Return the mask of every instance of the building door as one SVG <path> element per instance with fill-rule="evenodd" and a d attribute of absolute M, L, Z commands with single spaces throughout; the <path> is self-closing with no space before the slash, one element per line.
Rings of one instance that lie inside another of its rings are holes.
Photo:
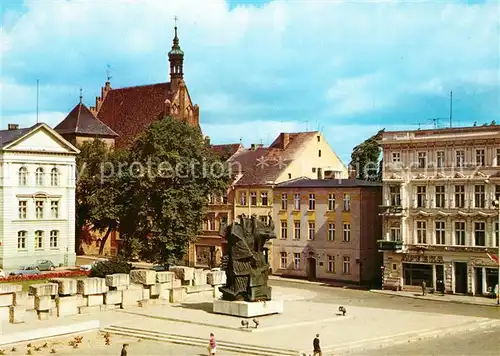
<path fill-rule="evenodd" d="M 483 278 L 483 268 L 481 267 L 477 267 L 473 269 L 475 270 L 475 294 L 477 295 L 481 295 L 484 293 L 483 288 L 483 282 L 482 284 Z"/>
<path fill-rule="evenodd" d="M 442 265 L 435 265 L 436 273 L 436 289 L 439 293 L 440 292 L 444 293 L 445 289 L 444 274 L 444 266 Z"/>
<path fill-rule="evenodd" d="M 455 293 L 464 294 L 468 293 L 467 292 L 467 263 L 461 262 L 456 262 L 454 263 L 455 271 L 454 275 L 455 277 Z"/>
<path fill-rule="evenodd" d="M 307 271 L 308 279 L 311 280 L 315 280 L 316 278 L 316 259 L 312 257 L 309 257 L 307 260 Z"/>

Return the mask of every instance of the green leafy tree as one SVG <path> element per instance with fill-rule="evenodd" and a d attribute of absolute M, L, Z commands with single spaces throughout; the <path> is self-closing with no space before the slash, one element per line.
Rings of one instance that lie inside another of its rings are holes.
<path fill-rule="evenodd" d="M 355 147 L 352 152 L 350 166 L 356 170 L 356 178 L 366 180 L 381 180 L 382 166 L 381 160 L 379 161 L 381 148 L 379 142 L 385 129 L 382 129 L 374 135 Z"/>
<path fill-rule="evenodd" d="M 103 234 L 98 254 L 102 254 L 107 240 L 111 232 L 118 228 L 120 219 L 123 209 L 122 198 L 124 194 L 121 177 L 117 173 L 115 169 L 121 161 L 126 159 L 126 153 L 118 151 L 110 151 L 102 140 L 86 141 L 80 148 L 81 152 L 77 157 L 76 162 L 78 175 L 76 189 L 76 215 L 77 247 L 81 241 L 91 242 L 89 232 L 96 231 Z"/>
<path fill-rule="evenodd" d="M 127 190 L 132 193 L 128 196 L 127 208 L 120 225 L 120 236 L 123 241 L 122 252 L 131 256 L 140 246 L 139 255 L 141 259 L 160 264 L 166 265 L 175 263 L 184 257 L 188 246 L 200 234 L 209 195 L 227 191 L 230 175 L 227 169 L 204 141 L 200 130 L 181 121 L 168 117 L 152 124 L 145 132 L 136 139 L 130 151 L 128 170 L 122 172 Z"/>

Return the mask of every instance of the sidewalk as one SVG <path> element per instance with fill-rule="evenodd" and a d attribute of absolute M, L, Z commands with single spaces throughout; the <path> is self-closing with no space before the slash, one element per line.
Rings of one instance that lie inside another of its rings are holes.
<path fill-rule="evenodd" d="M 290 277 L 286 277 L 275 275 L 269 275 L 269 279 L 271 280 L 305 284 L 323 286 L 327 286 L 347 289 L 364 290 L 369 290 L 366 286 L 356 284 L 335 280 L 320 280 L 312 281 L 305 279 Z"/>
<path fill-rule="evenodd" d="M 402 291 L 380 290 L 373 290 L 373 289 L 369 292 L 375 293 L 417 299 L 437 301 L 447 302 L 461 304 L 477 305 L 486 306 L 497 307 L 497 299 L 492 299 L 483 297 L 463 296 L 459 295 L 455 295 L 427 294 L 422 297 L 421 293 L 413 292 Z"/>

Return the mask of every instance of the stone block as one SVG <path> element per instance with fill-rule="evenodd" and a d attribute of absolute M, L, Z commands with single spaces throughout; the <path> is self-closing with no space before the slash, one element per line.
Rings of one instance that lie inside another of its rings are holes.
<path fill-rule="evenodd" d="M 126 289 L 131 290 L 141 290 L 145 287 L 144 286 L 143 284 L 134 283 L 130 283 L 132 284 L 128 285 Z"/>
<path fill-rule="evenodd" d="M 160 283 L 156 283 L 156 284 L 149 286 L 150 294 L 151 297 L 154 297 L 159 295 L 162 289 L 162 284 Z"/>
<path fill-rule="evenodd" d="M 163 283 L 172 282 L 175 278 L 176 274 L 174 272 L 170 271 L 161 271 L 156 273 L 156 282 L 159 283 Z"/>
<path fill-rule="evenodd" d="M 38 320 L 38 313 L 36 310 L 32 309 L 30 310 L 26 310 L 25 314 L 24 315 L 24 322 L 26 323 L 30 323 L 35 321 Z"/>
<path fill-rule="evenodd" d="M 115 290 L 111 290 L 104 294 L 104 304 L 109 305 L 119 304 L 122 303 L 122 291 Z"/>
<path fill-rule="evenodd" d="M 209 271 L 207 274 L 207 283 L 211 285 L 224 285 L 226 282 L 226 275 L 225 271 L 219 271 Z"/>
<path fill-rule="evenodd" d="M 130 277 L 129 275 L 124 273 L 119 273 L 121 274 L 116 274 L 108 275 L 105 277 L 106 283 L 107 286 L 117 288 L 115 287 L 124 286 L 128 286 L 130 283 Z"/>
<path fill-rule="evenodd" d="M 219 314 L 223 314 L 247 318 L 275 314 L 283 313 L 283 300 L 272 300 L 264 302 L 229 301 L 218 299 L 213 301 L 213 312 Z"/>
<path fill-rule="evenodd" d="M 58 284 L 58 291 L 59 295 L 73 295 L 77 294 L 77 281 L 76 279 L 68 278 L 56 278 L 54 279 L 50 279 L 49 282 Z"/>
<path fill-rule="evenodd" d="M 13 324 L 22 323 L 25 321 L 26 308 L 21 306 L 10 306 L 9 309 L 9 322 Z"/>
<path fill-rule="evenodd" d="M 199 269 L 195 269 L 194 272 L 193 285 L 206 285 L 207 283 L 207 275 L 208 271 L 206 270 Z"/>
<path fill-rule="evenodd" d="M 204 284 L 206 285 L 197 285 L 189 286 L 185 287 L 186 289 L 187 294 L 199 293 L 203 292 L 208 291 L 213 294 L 213 287 L 210 285 L 208 284 Z"/>
<path fill-rule="evenodd" d="M 111 287 L 110 286 L 110 290 L 121 291 L 129 289 L 129 286 L 131 285 L 121 285 L 123 286 Z"/>
<path fill-rule="evenodd" d="M 23 306 L 28 310 L 34 310 L 35 305 L 34 298 L 36 298 L 32 295 L 30 295 L 28 291 L 22 291 L 14 293 L 14 306 Z"/>
<path fill-rule="evenodd" d="M 101 311 L 101 306 L 97 305 L 93 305 L 95 306 L 83 306 L 79 307 L 79 313 L 82 314 L 86 314 L 97 313 Z"/>
<path fill-rule="evenodd" d="M 141 290 L 137 289 L 131 289 L 123 291 L 122 292 L 122 301 L 121 306 L 122 308 L 133 307 L 138 306 L 138 301 L 142 299 L 142 288 Z"/>
<path fill-rule="evenodd" d="M 148 289 L 143 289 L 142 292 L 142 300 L 146 300 L 150 299 L 150 290 Z"/>
<path fill-rule="evenodd" d="M 182 281 L 192 281 L 194 278 L 194 268 L 190 267 L 182 266 L 175 266 L 170 268 L 170 271 L 174 272 L 176 275 L 176 277 Z"/>
<path fill-rule="evenodd" d="M 185 287 L 181 287 L 179 288 L 174 288 L 170 290 L 170 303 L 178 303 L 184 301 L 186 297 L 186 289 Z"/>
<path fill-rule="evenodd" d="M 0 294 L 6 294 L 20 292 L 22 291 L 22 285 L 20 284 L 1 283 L 0 283 Z"/>
<path fill-rule="evenodd" d="M 170 293 L 172 289 L 162 289 L 161 291 L 160 289 L 160 293 L 157 298 L 165 301 L 170 302 Z"/>
<path fill-rule="evenodd" d="M 10 293 L 6 294 L 0 294 L 0 307 L 8 307 L 14 305 L 14 293 Z"/>
<path fill-rule="evenodd" d="M 49 320 L 51 315 L 49 310 L 38 310 L 37 312 L 38 318 L 39 320 L 44 321 Z"/>
<path fill-rule="evenodd" d="M 100 307 L 100 311 L 102 312 L 111 311 L 115 310 L 119 308 L 119 304 L 109 304 L 107 305 L 101 305 Z"/>
<path fill-rule="evenodd" d="M 79 308 L 81 305 L 82 300 L 81 296 L 67 296 L 61 297 L 56 299 L 56 306 L 57 316 L 60 317 L 75 315 L 79 314 Z"/>
<path fill-rule="evenodd" d="M 140 269 L 136 270 L 134 270 L 130 271 L 130 278 L 132 282 L 144 285 L 152 285 L 156 283 L 156 271 L 152 270 Z"/>
<path fill-rule="evenodd" d="M 151 306 L 164 305 L 169 303 L 168 299 L 149 299 L 147 300 L 142 300 L 138 301 L 138 306 L 141 307 Z"/>
<path fill-rule="evenodd" d="M 36 296 L 34 297 L 50 296 L 54 296 L 58 294 L 58 287 L 59 287 L 57 283 L 45 283 L 41 284 L 34 284 L 29 286 L 29 294 Z"/>
<path fill-rule="evenodd" d="M 220 292 L 219 287 L 220 286 L 213 286 L 213 298 L 218 299 L 222 298 L 222 292 Z"/>
<path fill-rule="evenodd" d="M 52 300 L 51 296 L 49 296 L 45 295 L 47 296 L 35 296 L 35 309 L 38 311 L 46 311 L 52 308 Z"/>
<path fill-rule="evenodd" d="M 8 306 L 3 306 L 5 307 L 0 307 L 0 326 L 2 322 L 9 322 L 10 316 L 10 307 Z"/>
<path fill-rule="evenodd" d="M 99 306 L 104 304 L 104 299 L 103 294 L 98 294 L 100 295 L 88 295 L 87 300 L 87 306 Z"/>
<path fill-rule="evenodd" d="M 87 295 L 91 295 L 102 294 L 106 293 L 108 289 L 106 285 L 106 282 L 104 278 L 92 277 L 94 278 L 78 279 L 77 282 L 77 290 L 79 294 Z"/>

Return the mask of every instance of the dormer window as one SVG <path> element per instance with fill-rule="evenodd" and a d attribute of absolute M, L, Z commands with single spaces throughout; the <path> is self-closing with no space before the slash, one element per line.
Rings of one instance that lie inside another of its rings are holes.
<path fill-rule="evenodd" d="M 36 169 L 36 185 L 41 186 L 44 184 L 44 172 L 43 168 L 40 167 Z"/>
<path fill-rule="evenodd" d="M 21 186 L 26 186 L 28 181 L 28 171 L 26 167 L 22 167 L 19 169 L 18 176 L 18 184 Z"/>

